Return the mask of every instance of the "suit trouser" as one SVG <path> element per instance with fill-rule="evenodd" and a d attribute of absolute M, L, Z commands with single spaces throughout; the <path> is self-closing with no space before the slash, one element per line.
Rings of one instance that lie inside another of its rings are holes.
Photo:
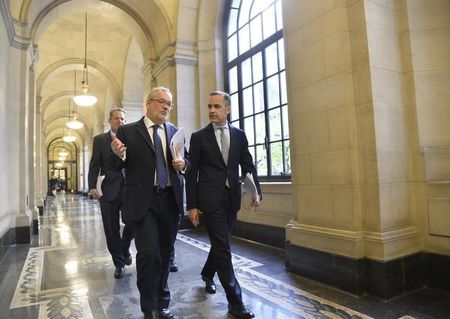
<path fill-rule="evenodd" d="M 211 245 L 207 260 L 202 270 L 201 275 L 212 280 L 216 271 L 220 281 L 225 291 L 227 299 L 230 304 L 242 303 L 242 295 L 241 288 L 235 276 L 233 268 L 229 239 L 229 235 L 236 216 L 232 211 L 231 205 L 230 190 L 225 186 L 221 199 L 221 208 L 210 212 L 205 212 L 204 217 Z"/>
<path fill-rule="evenodd" d="M 129 254 L 129 249 L 133 235 L 132 227 L 128 224 L 126 224 L 123 230 L 122 237 L 120 233 L 120 212 L 122 205 L 121 196 L 117 197 L 121 198 L 111 202 L 100 200 L 100 206 L 104 230 L 108 249 L 112 257 L 114 265 L 117 267 L 123 267 L 125 264 L 125 259 Z"/>
<path fill-rule="evenodd" d="M 141 310 L 146 313 L 157 309 L 168 308 L 170 300 L 170 293 L 167 282 L 169 273 L 170 256 L 179 219 L 178 210 L 172 188 L 162 194 L 154 194 L 154 199 L 148 212 L 142 220 L 132 223 L 133 228 L 135 235 L 135 243 L 137 251 L 136 261 L 137 277 L 137 284 L 140 294 Z"/>

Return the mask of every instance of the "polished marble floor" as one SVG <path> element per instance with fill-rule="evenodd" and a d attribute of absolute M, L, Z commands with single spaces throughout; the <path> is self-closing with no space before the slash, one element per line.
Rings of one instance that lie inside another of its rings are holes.
<path fill-rule="evenodd" d="M 55 198 L 48 198 L 44 212 L 39 221 L 39 234 L 33 237 L 32 244 L 7 247 L 0 264 L 0 318 L 71 318 L 75 319 L 94 318 L 122 319 L 127 318 L 142 318 L 139 305 L 139 296 L 136 286 L 136 273 L 134 265 L 127 267 L 125 277 L 116 281 L 113 277 L 114 268 L 105 244 L 98 202 L 79 196 L 59 195 Z M 410 318 L 450 318 L 450 294 L 428 289 L 424 289 L 389 302 L 380 301 L 366 296 L 358 298 L 285 272 L 282 250 L 235 238 L 232 241 L 233 258 L 237 277 L 243 289 L 244 302 L 255 313 L 256 318 L 271 319 L 306 318 Z M 205 230 L 180 230 L 176 243 L 176 260 L 180 271 L 170 274 L 169 280 L 172 296 L 170 308 L 177 318 L 195 318 L 216 319 L 232 318 L 227 313 L 227 304 L 223 289 L 219 283 L 216 295 L 206 294 L 199 273 L 207 255 L 209 244 Z M 131 250 L 133 257 L 136 253 L 133 242 Z"/>

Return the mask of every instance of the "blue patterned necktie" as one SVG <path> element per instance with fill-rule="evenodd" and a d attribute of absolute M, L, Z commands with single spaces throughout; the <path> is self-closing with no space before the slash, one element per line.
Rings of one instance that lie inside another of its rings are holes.
<path fill-rule="evenodd" d="M 153 125 L 153 140 L 155 149 L 156 157 L 156 167 L 157 181 L 158 187 L 163 188 L 167 186 L 167 183 L 168 179 L 166 165 L 160 137 L 158 133 L 159 125 Z"/>

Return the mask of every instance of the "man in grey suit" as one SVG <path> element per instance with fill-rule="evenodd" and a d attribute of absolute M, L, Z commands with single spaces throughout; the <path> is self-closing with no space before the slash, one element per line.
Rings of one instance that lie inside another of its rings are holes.
<path fill-rule="evenodd" d="M 170 300 L 170 293 L 167 283 L 169 271 L 170 257 L 175 239 L 179 220 L 183 212 L 183 187 L 184 179 L 181 173 L 188 168 L 188 160 L 180 156 L 172 156 L 169 145 L 172 138 L 179 128 L 166 121 L 173 106 L 171 91 L 164 87 L 156 87 L 151 90 L 146 99 L 146 115 L 139 121 L 125 125 L 118 130 L 116 138 L 112 141 L 112 147 L 114 154 L 110 158 L 111 165 L 117 170 L 126 168 L 126 175 L 124 187 L 124 210 L 127 221 L 131 222 L 135 236 L 135 241 L 137 252 L 136 262 L 137 272 L 137 284 L 140 294 L 141 309 L 145 319 L 154 318 L 175 318 L 168 308 Z"/>
<path fill-rule="evenodd" d="M 201 272 L 202 278 L 205 282 L 205 288 L 208 293 L 216 293 L 215 284 L 213 278 L 216 272 L 225 291 L 228 302 L 228 312 L 236 318 L 253 318 L 254 314 L 243 305 L 240 285 L 235 276 L 232 263 L 229 239 L 229 235 L 236 221 L 238 211 L 241 204 L 241 185 L 239 175 L 239 166 L 242 168 L 243 175 L 251 172 L 259 195 L 252 199 L 251 205 L 255 207 L 259 205 L 261 198 L 261 191 L 252 157 L 248 149 L 248 142 L 244 131 L 231 125 L 226 121 L 231 109 L 230 97 L 226 92 L 214 91 L 209 94 L 208 111 L 211 123 L 191 135 L 189 154 L 191 166 L 186 175 L 186 185 L 187 207 L 189 211 L 189 217 L 194 226 L 199 225 L 199 214 L 203 211 L 211 246 L 210 251 L 206 262 Z"/>
<path fill-rule="evenodd" d="M 111 127 L 110 131 L 95 136 L 93 142 L 93 151 L 89 166 L 88 181 L 91 196 L 99 200 L 102 219 L 108 249 L 112 257 L 115 267 L 114 278 L 118 279 L 123 277 L 125 270 L 124 266 L 132 264 L 132 257 L 129 251 L 130 244 L 133 237 L 133 232 L 131 226 L 127 224 L 122 215 L 125 226 L 121 236 L 120 231 L 120 212 L 122 209 L 122 189 L 124 181 L 123 172 L 114 170 L 109 166 L 108 159 L 112 153 L 111 144 L 113 138 L 117 132 L 118 128 L 125 123 L 125 110 L 122 108 L 114 108 L 110 111 L 108 121 Z M 97 178 L 100 174 L 105 176 L 101 185 L 102 195 L 101 197 L 96 188 Z"/>

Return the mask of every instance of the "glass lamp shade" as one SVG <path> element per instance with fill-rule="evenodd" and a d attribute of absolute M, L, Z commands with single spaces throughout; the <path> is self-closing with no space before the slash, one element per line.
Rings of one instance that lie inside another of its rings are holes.
<path fill-rule="evenodd" d="M 81 121 L 77 120 L 75 116 L 74 118 L 71 118 L 66 124 L 67 127 L 71 129 L 81 129 L 84 125 Z"/>
<path fill-rule="evenodd" d="M 81 94 L 83 95 L 78 95 L 72 98 L 77 105 L 82 106 L 90 106 L 94 105 L 97 101 L 97 98 L 94 96 L 89 95 L 85 94 Z"/>
<path fill-rule="evenodd" d="M 64 142 L 69 142 L 67 143 L 74 142 L 76 139 L 76 137 L 72 135 L 68 134 L 70 135 L 64 135 L 62 139 L 63 139 Z"/>

